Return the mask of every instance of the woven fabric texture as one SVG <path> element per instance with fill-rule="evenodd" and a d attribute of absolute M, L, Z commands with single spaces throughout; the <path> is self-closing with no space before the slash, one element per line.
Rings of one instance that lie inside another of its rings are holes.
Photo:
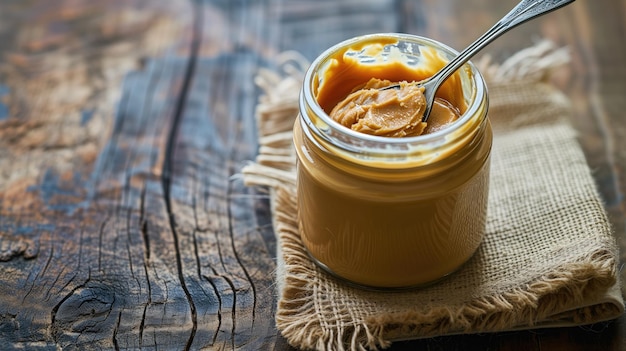
<path fill-rule="evenodd" d="M 373 292 L 349 286 L 325 273 L 309 259 L 300 240 L 296 219 L 295 158 L 292 148 L 291 129 L 298 112 L 297 99 L 305 63 L 291 53 L 282 58 L 286 74 L 262 71 L 257 82 L 265 91 L 257 110 L 261 149 L 257 160 L 241 170 L 249 185 L 262 185 L 269 188 L 278 245 L 277 298 L 276 326 L 293 346 L 308 349 L 326 350 L 343 349 L 355 350 L 384 348 L 394 340 L 453 334 L 497 331 L 548 326 L 585 324 L 612 319 L 623 313 L 624 306 L 617 279 L 618 250 L 593 179 L 568 118 L 571 113 L 568 99 L 543 79 L 550 69 L 563 61 L 563 53 L 546 43 L 541 43 L 520 53 L 502 65 L 484 65 L 490 96 L 489 116 L 494 130 L 487 227 L 484 241 L 473 258 L 454 274 L 429 287 L 399 292 Z"/>

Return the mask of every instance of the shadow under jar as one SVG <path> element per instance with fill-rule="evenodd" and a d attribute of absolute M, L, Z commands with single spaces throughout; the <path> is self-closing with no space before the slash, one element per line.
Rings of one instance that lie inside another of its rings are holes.
<path fill-rule="evenodd" d="M 356 87 L 363 84 L 373 77 L 393 81 L 418 81 L 432 75 L 458 53 L 444 45 L 432 40 L 410 35 L 389 33 L 356 37 L 331 47 L 317 58 L 306 73 L 300 100 L 300 114 L 294 126 L 294 144 L 297 156 L 298 221 L 301 238 L 308 253 L 317 264 L 333 275 L 358 286 L 387 289 L 417 287 L 431 283 L 455 271 L 472 256 L 481 243 L 485 231 L 492 132 L 487 116 L 488 98 L 485 83 L 475 66 L 468 63 L 445 82 L 437 94 L 459 109 L 460 118 L 437 132 L 411 137 L 395 138 L 362 134 L 338 123 L 329 116 L 330 110 Z"/>

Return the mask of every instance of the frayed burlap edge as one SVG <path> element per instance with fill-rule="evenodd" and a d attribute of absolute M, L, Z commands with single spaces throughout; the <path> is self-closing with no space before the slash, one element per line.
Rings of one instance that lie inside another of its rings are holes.
<path fill-rule="evenodd" d="M 407 311 L 403 313 L 373 317 L 367 323 L 385 329 L 385 338 L 392 339 L 405 338 L 409 335 L 429 336 L 525 329 L 542 326 L 582 325 L 606 319 L 601 317 L 606 315 L 617 316 L 622 312 L 613 302 L 599 303 L 589 306 L 580 306 L 584 302 L 594 298 L 587 292 L 594 291 L 604 291 L 616 283 L 616 252 L 608 250 L 593 252 L 579 262 L 569 264 L 527 285 L 496 294 L 475 299 L 466 305 L 432 309 L 425 313 L 418 311 Z M 397 324 L 400 319 L 403 323 Z"/>
<path fill-rule="evenodd" d="M 257 120 L 260 137 L 260 151 L 255 163 L 248 164 L 242 171 L 246 184 L 266 186 L 270 188 L 274 228 L 278 242 L 278 275 L 283 279 L 277 279 L 278 303 L 276 318 L 277 327 L 292 345 L 306 349 L 357 350 L 384 348 L 390 345 L 391 340 L 472 332 L 497 331 L 539 326 L 548 319 L 548 325 L 558 325 L 561 319 L 570 324 L 584 324 L 598 320 L 598 316 L 618 316 L 624 309 L 614 302 L 599 303 L 589 306 L 580 305 L 589 298 L 587 291 L 605 290 L 616 284 L 617 249 L 611 242 L 607 245 L 610 249 L 594 252 L 578 262 L 556 270 L 525 286 L 473 300 L 462 306 L 451 306 L 373 316 L 364 321 L 345 324 L 338 328 L 322 326 L 319 318 L 310 318 L 317 313 L 314 298 L 315 282 L 310 279 L 311 270 L 323 274 L 311 261 L 302 246 L 296 221 L 295 166 L 291 131 L 298 112 L 298 96 L 302 83 L 302 73 L 309 64 L 296 53 L 288 52 L 278 58 L 279 66 L 285 70 L 282 75 L 266 69 L 260 72 L 256 83 L 265 90 L 257 109 Z M 521 51 L 499 66 L 491 63 L 488 57 L 477 63 L 489 83 L 518 82 L 542 85 L 552 69 L 568 61 L 567 50 L 555 48 L 551 42 L 543 41 L 530 48 Z"/>

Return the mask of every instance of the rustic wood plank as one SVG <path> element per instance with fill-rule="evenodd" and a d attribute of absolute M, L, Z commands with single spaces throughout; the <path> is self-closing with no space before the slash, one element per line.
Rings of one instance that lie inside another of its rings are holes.
<path fill-rule="evenodd" d="M 176 236 L 181 268 L 180 272 L 195 306 L 197 330 L 191 349 L 211 346 L 217 349 L 243 348 L 256 349 L 270 349 L 275 342 L 276 329 L 272 318 L 275 302 L 273 289 L 274 253 L 267 250 L 264 238 L 257 228 L 259 221 L 254 215 L 257 195 L 253 190 L 246 188 L 236 176 L 245 162 L 253 160 L 257 149 L 254 115 L 257 95 L 253 79 L 261 59 L 249 45 L 256 45 L 256 41 L 250 39 L 265 19 L 252 8 L 245 9 L 229 4 L 207 10 L 226 20 L 223 36 L 204 38 L 215 29 L 215 24 L 203 17 L 198 19 L 200 25 L 197 51 L 210 53 L 211 46 L 225 47 L 216 55 L 205 54 L 192 61 L 188 87 L 177 115 L 177 124 L 172 130 L 164 164 L 164 174 L 171 174 L 164 179 L 170 191 L 164 195 L 168 199 L 171 224 Z M 216 294 L 218 309 L 217 316 L 207 313 L 207 309 L 216 308 L 202 297 Z M 217 322 L 215 329 L 205 327 Z M 202 14 L 204 9 L 198 8 L 196 13 Z M 237 28 L 231 33 L 225 29 Z M 266 216 L 265 227 L 270 225 Z"/>
<path fill-rule="evenodd" d="M 13 92 L 8 96 L 11 115 L 2 126 L 4 149 L 2 161 L 14 166 L 28 165 L 27 174 L 11 173 L 2 184 L 2 223 L 3 256 L 7 263 L 3 268 L 3 293 L 2 315 L 19 327 L 7 337 L 15 347 L 111 348 L 136 348 L 159 344 L 166 348 L 183 349 L 191 331 L 188 301 L 178 281 L 175 252 L 165 209 L 159 163 L 175 103 L 180 93 L 189 54 L 148 63 L 145 70 L 127 76 L 113 127 L 110 118 L 121 76 L 136 65 L 142 55 L 150 54 L 148 38 L 153 30 L 157 41 L 166 40 L 177 33 L 160 33 L 152 22 L 160 17 L 171 22 L 170 15 L 156 8 L 133 9 L 133 4 L 118 2 L 101 14 L 98 7 L 83 3 L 71 8 L 62 3 L 58 9 L 44 2 L 35 4 L 35 30 L 30 30 L 26 21 L 19 32 L 27 36 L 17 54 L 11 52 L 15 64 L 2 72 Z M 77 25 L 50 39 L 48 29 L 68 25 L 68 21 Z M 91 146 L 87 155 L 82 154 L 81 145 Z M 24 193 L 31 198 L 28 202 L 20 201 Z M 106 142 L 109 126 L 113 131 Z M 161 101 L 154 107 L 151 100 Z M 179 48 L 187 51 L 183 42 Z M 173 96 L 171 100 L 158 98 Z"/>
<path fill-rule="evenodd" d="M 252 80 L 261 59 L 248 45 L 258 45 L 254 30 L 262 26 L 265 5 L 252 14 L 257 22 L 242 18 L 250 14 L 241 5 L 197 3 L 187 3 L 173 9 L 175 25 L 184 27 L 176 33 L 167 33 L 174 45 L 155 57 L 142 58 L 147 52 L 115 51 L 130 63 L 116 68 L 117 78 L 93 86 L 89 80 L 108 73 L 98 70 L 110 56 L 99 47 L 104 42 L 116 46 L 127 41 L 131 34 L 141 38 L 157 35 L 152 16 L 165 15 L 159 6 L 139 4 L 144 27 L 122 27 L 122 33 L 98 36 L 98 29 L 113 26 L 137 3 L 119 2 L 103 9 L 84 5 L 70 14 L 71 20 L 93 22 L 92 27 L 82 29 L 95 35 L 89 48 L 79 47 L 73 52 L 79 56 L 92 49 L 98 64 L 84 63 L 85 77 L 67 90 L 92 89 L 94 109 L 111 108 L 116 104 L 102 94 L 113 95 L 121 84 L 116 113 L 80 113 L 71 134 L 79 136 L 90 133 L 100 139 L 87 159 L 69 150 L 67 172 L 44 162 L 58 158 L 41 137 L 23 147 L 42 148 L 41 161 L 33 166 L 33 172 L 46 171 L 43 175 L 33 174 L 28 184 L 16 189 L 15 172 L 9 172 L 2 186 L 2 226 L 4 280 L 10 282 L 0 315 L 17 326 L 18 336 L 10 339 L 14 347 L 31 346 L 89 349 L 127 349 L 272 348 L 278 338 L 272 318 L 275 301 L 273 289 L 274 253 L 265 247 L 276 243 L 270 231 L 267 203 L 254 200 L 261 196 L 233 178 L 245 161 L 253 159 L 256 152 L 254 113 L 257 95 Z M 29 134 L 33 124 L 40 127 L 44 136 L 90 104 L 80 99 L 53 119 L 39 122 L 40 112 L 27 93 L 8 95 L 13 99 L 23 97 L 23 104 L 9 99 L 7 106 L 23 106 L 36 111 L 13 111 L 1 130 L 15 142 L 23 143 L 25 138 L 15 136 L 16 130 Z M 59 15 L 42 2 L 45 26 L 65 25 L 67 8 L 60 4 Z M 77 59 L 63 49 L 51 54 L 43 49 L 42 58 L 66 63 Z M 67 46 L 80 32 L 75 30 L 64 34 L 54 45 Z M 52 96 L 41 104 L 43 110 L 63 101 L 61 96 Z M 25 189 L 37 202 L 35 207 L 20 199 Z M 223 31 L 216 36 L 212 19 L 222 19 Z M 47 34 L 36 33 L 32 41 L 48 43 Z M 9 86 L 23 88 L 7 69 Z M 58 82 L 72 76 L 71 68 L 58 74 Z M 20 146 L 5 145 L 10 153 L 21 153 Z M 10 154 L 0 159 L 8 164 L 18 157 Z M 55 66 L 41 68 L 41 75 L 47 75 Z M 27 286 L 25 296 L 14 287 Z M 242 28 L 235 36 L 229 36 L 233 28 Z M 145 40 L 129 44 L 139 46 L 147 46 Z M 130 72 L 140 59 L 143 67 Z M 105 10 L 102 17 L 93 14 L 95 10 Z M 15 270 L 24 277 L 7 276 Z M 37 122 L 24 126 L 30 118 Z M 25 209 L 20 213 L 13 203 Z M 119 79 L 128 72 L 122 85 Z"/>

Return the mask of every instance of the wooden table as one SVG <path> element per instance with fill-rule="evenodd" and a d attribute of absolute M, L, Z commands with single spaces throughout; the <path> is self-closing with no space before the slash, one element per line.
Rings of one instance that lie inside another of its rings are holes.
<path fill-rule="evenodd" d="M 259 67 L 270 67 L 278 52 L 295 49 L 310 59 L 341 39 L 372 32 L 406 32 L 432 37 L 460 50 L 516 4 L 517 0 L 349 0 L 204 0 L 192 1 L 146 0 L 1 0 L 0 13 L 0 349 L 58 350 L 102 349 L 193 350 L 200 349 L 289 350 L 273 323 L 275 246 L 267 198 L 262 191 L 246 188 L 236 173 L 258 152 L 253 113 L 259 92 L 252 80 Z M 572 122 L 577 129 L 623 253 L 626 249 L 624 193 L 626 188 L 626 98 L 625 0 L 581 1 L 523 26 L 492 44 L 488 51 L 498 61 L 544 37 L 571 49 L 572 64 L 556 72 L 552 79 L 573 101 L 576 112 Z M 626 348 L 626 318 L 586 327 L 447 337 L 395 344 L 391 349 L 468 350 L 622 350 Z"/>

